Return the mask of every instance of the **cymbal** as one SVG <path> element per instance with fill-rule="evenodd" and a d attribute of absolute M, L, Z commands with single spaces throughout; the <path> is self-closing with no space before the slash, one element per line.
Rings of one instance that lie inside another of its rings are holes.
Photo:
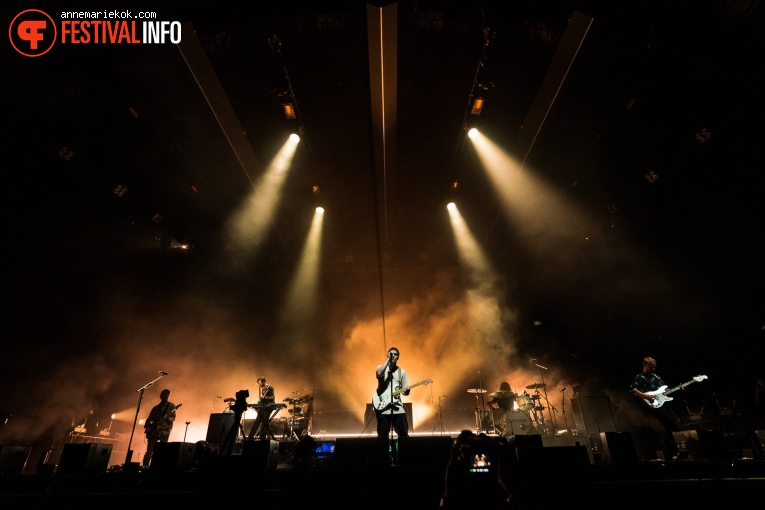
<path fill-rule="evenodd" d="M 487 393 L 487 390 L 483 389 L 472 388 L 467 390 L 468 393 L 472 393 L 477 394 Z"/>
<path fill-rule="evenodd" d="M 237 400 L 234 398 L 227 398 L 223 400 L 226 403 L 233 403 Z"/>
<path fill-rule="evenodd" d="M 527 389 L 534 389 L 543 388 L 547 385 L 544 383 L 535 383 L 524 387 Z"/>
<path fill-rule="evenodd" d="M 490 397 L 498 399 L 502 398 L 506 398 L 514 396 L 514 393 L 510 391 L 496 391 L 489 394 Z"/>

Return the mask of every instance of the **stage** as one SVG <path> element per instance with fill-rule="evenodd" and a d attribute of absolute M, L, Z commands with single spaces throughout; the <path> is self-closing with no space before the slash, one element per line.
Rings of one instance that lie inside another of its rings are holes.
<path fill-rule="evenodd" d="M 759 499 L 765 488 L 765 457 L 759 448 L 752 457 L 741 456 L 741 452 L 710 448 L 714 439 L 705 438 L 685 450 L 683 459 L 669 461 L 640 459 L 635 453 L 629 433 L 603 434 L 599 442 L 592 437 L 584 444 L 581 437 L 545 439 L 538 435 L 508 438 L 482 437 L 482 444 L 488 445 L 496 460 L 500 457 L 493 445 L 501 444 L 513 462 L 488 473 L 462 472 L 458 461 L 449 466 L 456 435 L 420 435 L 393 441 L 389 451 L 395 462 L 380 457 L 375 436 L 320 438 L 307 436 L 299 441 L 246 441 L 230 455 L 220 455 L 206 443 L 168 443 L 156 451 L 153 467 L 143 470 L 136 463 L 108 466 L 108 446 L 83 444 L 70 446 L 56 470 L 40 465 L 36 474 L 12 473 L 6 458 L 4 474 L 0 478 L 0 504 L 4 508 L 57 508 L 67 505 L 106 505 L 119 508 L 145 504 L 198 505 L 201 500 L 226 504 L 264 505 L 275 508 L 299 508 L 315 505 L 342 508 L 386 508 L 392 505 L 405 508 L 436 509 L 447 487 L 475 503 L 471 508 L 501 508 L 491 495 L 500 473 L 512 495 L 510 508 L 553 508 L 591 506 L 606 508 L 644 508 L 649 501 L 652 508 L 722 505 Z"/>

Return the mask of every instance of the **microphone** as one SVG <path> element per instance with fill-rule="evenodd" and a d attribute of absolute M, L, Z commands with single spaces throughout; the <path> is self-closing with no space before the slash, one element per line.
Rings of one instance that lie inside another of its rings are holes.
<path fill-rule="evenodd" d="M 563 392 L 567 389 L 565 387 L 561 390 L 559 391 Z"/>
<path fill-rule="evenodd" d="M 164 376 L 167 376 L 168 374 L 168 372 L 164 371 L 160 371 L 158 372 Z"/>

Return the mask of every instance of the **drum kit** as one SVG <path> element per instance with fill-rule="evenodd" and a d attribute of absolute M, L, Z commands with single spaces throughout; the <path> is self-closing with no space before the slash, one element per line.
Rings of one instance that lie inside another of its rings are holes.
<path fill-rule="evenodd" d="M 284 439 L 294 439 L 299 440 L 301 436 L 307 433 L 307 420 L 309 412 L 309 404 L 312 399 L 312 396 L 305 396 L 301 398 L 286 397 L 283 401 L 292 406 L 288 410 L 289 418 L 281 418 L 279 421 Z"/>
<path fill-rule="evenodd" d="M 476 406 L 476 428 L 478 432 L 491 433 L 504 436 L 538 434 L 555 434 L 554 427 L 550 419 L 545 418 L 545 411 L 551 408 L 546 396 L 538 391 L 546 387 L 546 383 L 535 383 L 526 386 L 524 391 L 520 393 L 500 390 L 488 394 L 491 399 L 488 403 L 489 411 L 483 410 L 480 406 Z M 466 391 L 475 395 L 477 399 L 488 391 L 481 388 L 471 388 Z M 535 390 L 531 394 L 527 390 Z"/>

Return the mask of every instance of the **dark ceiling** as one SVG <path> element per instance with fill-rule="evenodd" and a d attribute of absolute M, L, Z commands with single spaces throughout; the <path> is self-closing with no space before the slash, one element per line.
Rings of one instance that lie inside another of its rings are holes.
<path fill-rule="evenodd" d="M 102 327 L 87 323 L 92 306 L 126 292 L 154 296 L 202 288 L 221 299 L 247 295 L 247 307 L 264 317 L 273 309 L 299 255 L 316 204 L 326 207 L 322 272 L 361 287 L 378 281 L 348 274 L 383 269 L 402 275 L 386 283 L 395 293 L 388 305 L 408 298 L 433 270 L 457 270 L 459 262 L 443 205 L 455 198 L 479 243 L 509 283 L 505 298 L 519 311 L 520 352 L 577 355 L 600 367 L 612 355 L 626 353 L 617 370 L 627 380 L 647 350 L 693 367 L 689 354 L 713 361 L 720 341 L 736 347 L 724 353 L 727 364 L 763 349 L 762 183 L 763 41 L 765 8 L 756 1 L 559 1 L 402 1 L 397 3 L 397 117 L 384 190 L 380 186 L 372 117 L 366 3 L 353 1 L 244 3 L 192 2 L 156 10 L 162 19 L 190 23 L 261 168 L 243 169 L 189 65 L 175 46 L 69 46 L 37 59 L 24 59 L 3 45 L 4 187 L 6 250 L 5 294 L 11 304 L 13 337 L 72 350 L 88 349 Z M 498 200 L 464 132 L 473 123 L 512 155 L 573 14 L 593 18 L 591 26 L 548 113 L 525 166 L 588 218 L 578 230 L 560 232 L 542 251 L 527 250 L 529 240 L 505 222 L 506 205 Z M 302 140 L 265 244 L 246 275 L 228 276 L 212 264 L 221 250 L 225 221 L 252 191 L 254 181 L 289 133 L 301 129 Z M 287 121 L 280 106 L 291 90 L 299 118 Z M 479 91 L 487 100 L 480 116 L 468 114 L 471 96 Z M 655 263 L 671 277 L 671 286 L 654 280 Z M 22 4 L 3 6 L 4 21 Z M 617 340 L 629 344 L 620 351 L 607 346 Z M 193 247 L 180 254 L 179 243 Z"/>

